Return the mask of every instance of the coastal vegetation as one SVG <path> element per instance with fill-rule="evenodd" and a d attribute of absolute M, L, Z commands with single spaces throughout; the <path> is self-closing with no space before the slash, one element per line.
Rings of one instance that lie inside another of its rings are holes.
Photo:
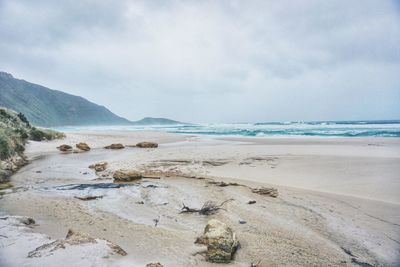
<path fill-rule="evenodd" d="M 63 133 L 51 130 L 38 128 L 32 126 L 24 114 L 15 112 L 11 110 L 3 108 L 0 108 L 0 182 L 7 182 L 10 175 L 20 167 L 26 164 L 27 160 L 23 153 L 25 149 L 25 145 L 28 140 L 41 141 L 57 139 L 65 137 Z"/>

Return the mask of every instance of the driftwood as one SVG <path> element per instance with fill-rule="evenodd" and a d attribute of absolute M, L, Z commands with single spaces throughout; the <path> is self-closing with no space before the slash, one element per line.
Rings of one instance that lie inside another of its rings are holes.
<path fill-rule="evenodd" d="M 81 200 L 86 201 L 93 200 L 104 197 L 102 196 L 82 196 L 84 197 L 75 196 L 75 198 Z"/>
<path fill-rule="evenodd" d="M 222 209 L 225 210 L 223 207 L 223 205 L 230 201 L 233 201 L 233 199 L 229 199 L 224 201 L 220 204 L 219 205 L 212 201 L 206 201 L 203 205 L 201 209 L 190 208 L 183 203 L 183 205 L 182 209 L 180 213 L 194 213 L 196 212 L 202 215 L 208 215 L 215 214 L 218 210 Z"/>

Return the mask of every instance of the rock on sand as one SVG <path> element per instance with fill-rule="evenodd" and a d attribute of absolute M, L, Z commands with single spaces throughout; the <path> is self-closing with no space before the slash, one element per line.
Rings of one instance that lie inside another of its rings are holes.
<path fill-rule="evenodd" d="M 123 170 L 119 170 L 115 172 L 114 171 L 113 177 L 115 182 L 130 182 L 132 181 L 141 179 L 143 177 L 141 173 L 136 171 Z"/>
<path fill-rule="evenodd" d="M 137 143 L 136 146 L 140 148 L 157 148 L 158 146 L 158 144 L 154 142 L 139 142 L 141 143 Z"/>
<path fill-rule="evenodd" d="M 81 142 L 81 143 L 76 144 L 76 147 L 81 150 L 86 151 L 90 151 L 91 148 L 85 143 Z"/>
<path fill-rule="evenodd" d="M 229 263 L 233 258 L 233 256 L 236 251 L 239 244 L 235 234 L 230 227 L 229 227 L 224 223 L 214 219 L 211 219 L 208 223 L 204 230 L 204 234 L 196 240 L 195 244 L 200 244 L 207 245 L 207 249 L 206 256 L 207 261 L 218 263 Z"/>

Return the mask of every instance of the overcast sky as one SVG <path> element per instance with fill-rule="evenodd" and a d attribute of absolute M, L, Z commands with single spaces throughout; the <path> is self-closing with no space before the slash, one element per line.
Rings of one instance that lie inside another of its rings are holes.
<path fill-rule="evenodd" d="M 77 1 L 31 0 L 0 0 L 0 70 L 8 72 L 17 77 L 55 89 L 82 96 L 94 102 L 105 106 L 117 114 L 133 120 L 146 116 L 167 117 L 183 121 L 200 122 L 239 122 L 307 120 L 394 119 L 400 119 L 400 1 L 371 0 L 303 1 L 233 1 L 163 1 L 117 1 L 81 0 Z"/>

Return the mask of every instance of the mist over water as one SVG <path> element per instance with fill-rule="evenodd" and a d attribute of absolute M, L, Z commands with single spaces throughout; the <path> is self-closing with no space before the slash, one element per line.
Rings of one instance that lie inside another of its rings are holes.
<path fill-rule="evenodd" d="M 131 126 L 69 126 L 56 128 L 56 130 L 67 132 L 76 131 L 161 131 L 182 134 L 208 135 L 215 136 L 247 136 L 251 137 L 285 136 L 302 136 L 337 137 L 400 137 L 400 120 L 394 120 L 390 121 L 341 121 L 335 122 L 331 121 L 309 122 L 277 122 L 259 123 L 213 124 L 204 123 L 200 124 L 161 125 Z"/>

